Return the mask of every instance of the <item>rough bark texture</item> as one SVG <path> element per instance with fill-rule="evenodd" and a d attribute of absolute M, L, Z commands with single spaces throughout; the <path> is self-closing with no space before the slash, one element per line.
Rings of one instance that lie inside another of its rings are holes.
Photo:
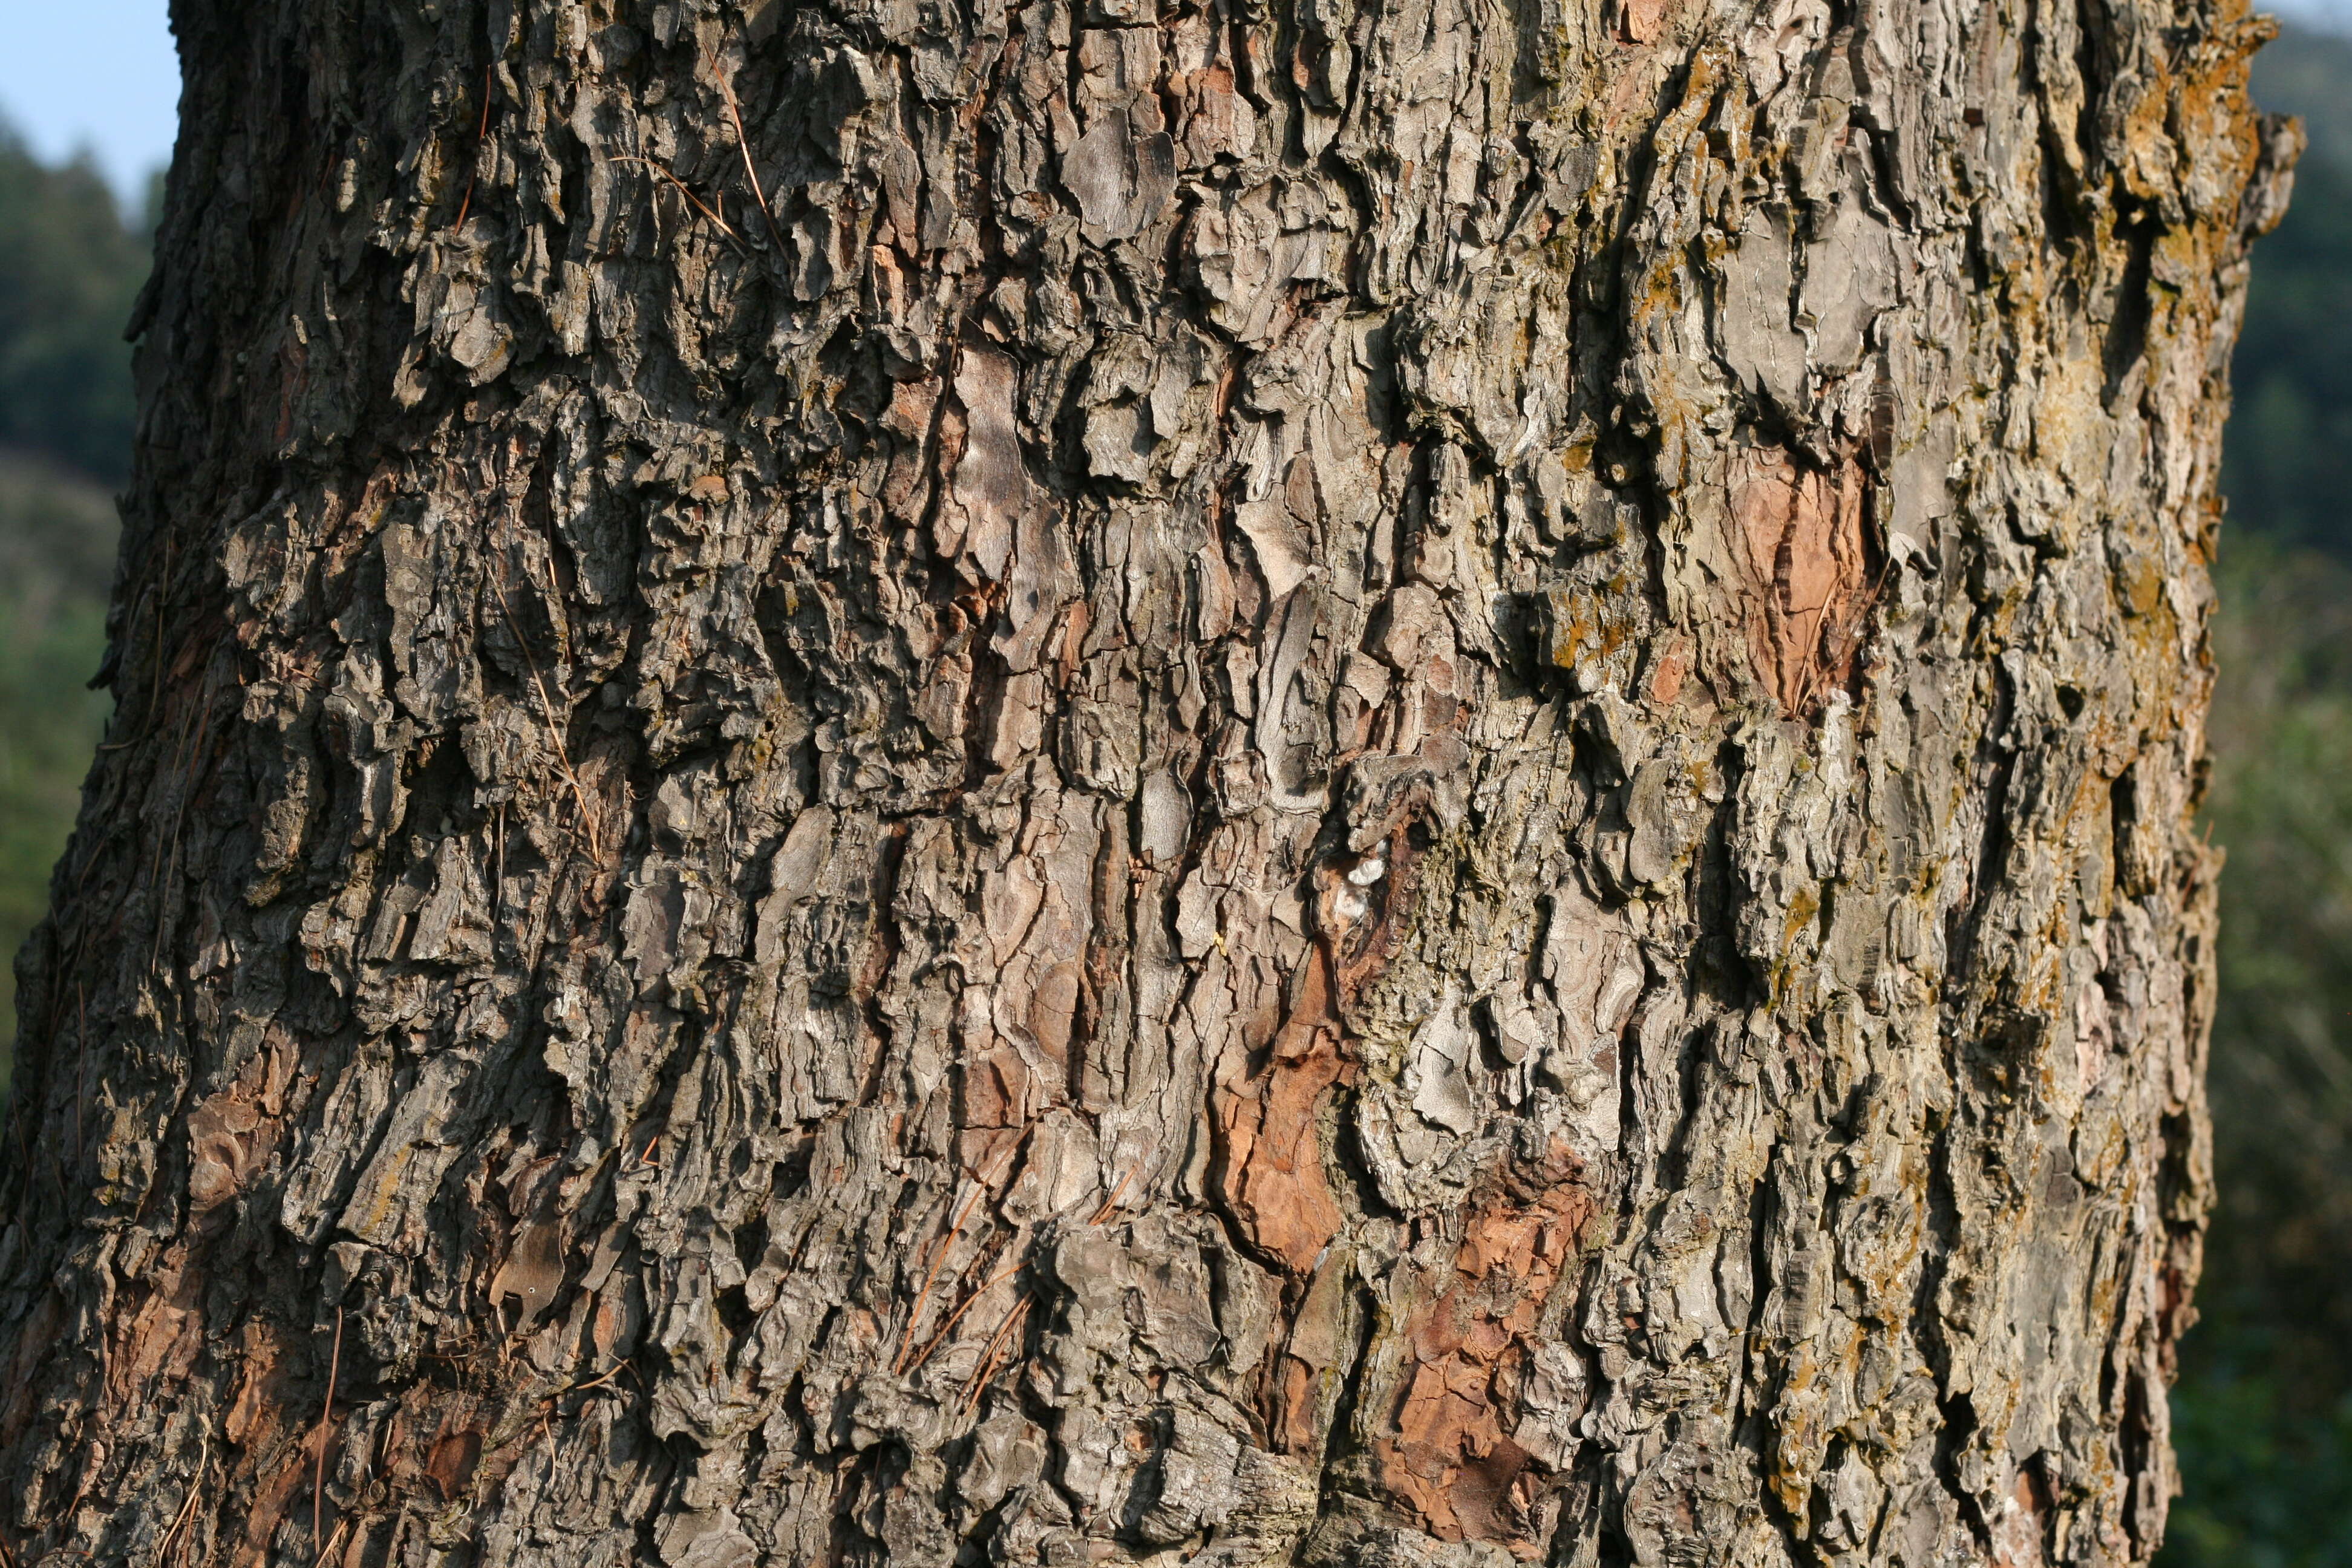
<path fill-rule="evenodd" d="M 2224 371 L 2248 243 L 2280 204 L 2294 133 L 2250 113 L 2238 0 L 835 0 L 719 6 L 706 0 L 178 0 L 189 93 L 141 353 L 143 423 L 108 674 L 121 702 L 46 929 L 28 951 L 0 1256 L 0 1522 L 17 1562 L 435 1567 L 1015 1563 L 2130 1563 L 2155 1550 L 2172 1484 L 2163 1385 L 2198 1263 L 2214 858 L 2193 836 Z"/>

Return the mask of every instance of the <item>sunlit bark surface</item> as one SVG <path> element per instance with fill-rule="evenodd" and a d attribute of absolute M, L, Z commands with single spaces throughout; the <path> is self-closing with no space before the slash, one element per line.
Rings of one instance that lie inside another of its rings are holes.
<path fill-rule="evenodd" d="M 24 980 L 16 1097 L 0 1162 L 0 1532 L 16 1563 L 379 1568 L 1034 1564 L 2127 1564 L 2155 1551 L 2173 1483 L 2163 1385 L 2199 1263 L 2214 858 L 2194 835 L 2224 374 L 2251 237 L 2277 216 L 2294 134 L 2251 114 L 2242 66 L 2262 35 L 2232 0 L 1041 0 L 178 2 L 189 91 L 142 346 L 142 431 L 107 671 L 120 705 Z"/>

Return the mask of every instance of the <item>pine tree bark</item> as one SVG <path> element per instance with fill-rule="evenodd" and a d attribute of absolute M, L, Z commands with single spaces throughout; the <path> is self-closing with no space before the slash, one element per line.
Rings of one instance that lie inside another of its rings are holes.
<path fill-rule="evenodd" d="M 2281 205 L 2295 133 L 2251 113 L 2243 62 L 2263 35 L 2236 3 L 1159 0 L 177 5 L 188 92 L 140 353 L 142 422 L 108 668 L 120 705 L 44 930 L 26 952 L 0 1261 L 0 1524 L 19 1563 L 668 1564 L 2126 1563 L 2151 1555 L 2172 1488 L 2164 1383 L 2199 1263 L 2214 858 L 2195 835 L 2220 418 L 2248 244 Z"/>

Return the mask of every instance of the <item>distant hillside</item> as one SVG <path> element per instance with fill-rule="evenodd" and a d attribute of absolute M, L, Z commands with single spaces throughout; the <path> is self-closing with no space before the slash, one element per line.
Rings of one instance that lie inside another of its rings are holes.
<path fill-rule="evenodd" d="M 47 910 L 50 869 L 65 843 L 78 808 L 80 784 L 111 703 L 111 697 L 86 687 L 103 650 L 106 596 L 114 558 L 117 524 L 112 500 L 100 485 L 47 461 L 0 457 L 0 1088 L 7 1080 L 6 1051 L 15 1036 L 14 955 Z"/>

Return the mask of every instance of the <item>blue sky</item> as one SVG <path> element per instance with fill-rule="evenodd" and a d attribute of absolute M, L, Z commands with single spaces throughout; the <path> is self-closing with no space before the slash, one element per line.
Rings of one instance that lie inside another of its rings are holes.
<path fill-rule="evenodd" d="M 175 129 L 179 84 L 177 59 L 168 28 L 166 0 L 0 0 L 0 113 L 47 159 L 57 160 L 84 147 L 92 152 L 120 191 L 143 192 L 146 172 L 168 161 Z"/>
<path fill-rule="evenodd" d="M 120 190 L 131 196 L 143 190 L 145 174 L 168 160 L 176 121 L 178 68 L 168 29 L 166 0 L 0 0 L 0 113 L 47 158 L 56 160 L 84 147 L 92 152 Z M 2283 13 L 2352 27 L 2352 0 L 2271 0 Z"/>

